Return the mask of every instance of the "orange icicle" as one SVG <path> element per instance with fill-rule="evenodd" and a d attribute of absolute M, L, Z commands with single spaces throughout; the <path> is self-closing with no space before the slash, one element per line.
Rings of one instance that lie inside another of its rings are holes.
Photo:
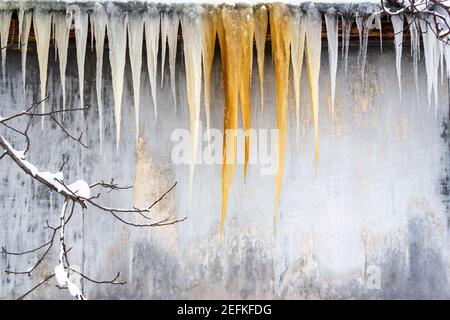
<path fill-rule="evenodd" d="M 253 41 L 255 26 L 253 11 L 251 7 L 247 7 L 239 10 L 240 20 L 240 50 L 241 54 L 240 56 L 239 91 L 242 119 L 245 132 L 245 151 L 244 174 L 244 179 L 246 176 L 249 157 L 250 137 L 249 138 L 250 120 L 251 77 L 253 54 Z"/>
<path fill-rule="evenodd" d="M 210 121 L 210 86 L 211 72 L 214 55 L 215 43 L 216 43 L 217 23 L 217 10 L 213 7 L 205 13 L 203 20 L 204 30 L 203 43 L 203 51 L 202 55 L 203 59 L 204 92 L 204 100 L 206 119 L 206 124 L 208 137 L 209 137 Z"/>
<path fill-rule="evenodd" d="M 257 53 L 257 58 L 259 75 L 260 85 L 260 98 L 261 112 L 264 108 L 264 66 L 266 34 L 267 34 L 268 18 L 267 11 L 266 7 L 263 5 L 255 10 L 255 38 Z"/>
<path fill-rule="evenodd" d="M 279 215 L 279 201 L 285 164 L 286 135 L 287 131 L 287 116 L 286 118 L 288 92 L 289 74 L 290 48 L 290 37 L 291 33 L 290 26 L 291 28 L 289 11 L 287 6 L 283 4 L 270 4 L 270 27 L 272 46 L 272 54 L 275 68 L 276 86 L 276 97 L 277 127 L 279 131 L 278 148 L 278 164 L 276 176 L 275 197 L 275 216 L 274 220 L 276 233 Z"/>
<path fill-rule="evenodd" d="M 222 182 L 222 205 L 220 231 L 220 239 L 223 239 L 224 226 L 227 208 L 227 203 L 231 184 L 234 173 L 236 158 L 236 131 L 238 123 L 238 91 L 239 85 L 238 81 L 239 65 L 238 61 L 236 61 L 239 57 L 239 12 L 228 6 L 223 6 L 221 14 L 221 20 L 218 24 L 218 32 L 220 45 L 223 79 L 225 90 L 224 130 L 223 153 Z"/>
<path fill-rule="evenodd" d="M 318 103 L 319 95 L 318 87 L 319 83 L 320 62 L 321 52 L 321 36 L 322 18 L 317 9 L 312 8 L 308 10 L 305 22 L 306 40 L 306 53 L 307 73 L 310 91 L 312 113 L 313 115 L 314 136 L 315 142 L 315 153 L 316 167 L 318 163 L 319 147 L 318 122 L 319 102 Z"/>

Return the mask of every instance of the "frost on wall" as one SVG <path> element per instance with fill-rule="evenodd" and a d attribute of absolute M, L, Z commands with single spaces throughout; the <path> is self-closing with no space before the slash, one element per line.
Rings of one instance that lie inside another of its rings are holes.
<path fill-rule="evenodd" d="M 364 6 L 357 10 L 343 6 L 331 6 L 321 7 L 312 5 L 286 6 L 281 4 L 237 5 L 190 5 L 170 6 L 148 5 L 125 11 L 118 5 L 97 3 L 88 9 L 73 4 L 62 10 L 18 9 L 19 37 L 21 46 L 23 87 L 25 92 L 27 46 L 32 22 L 37 49 L 40 79 L 40 91 L 33 93 L 43 99 L 47 96 L 47 70 L 50 38 L 54 34 L 62 92 L 62 108 L 66 107 L 66 76 L 67 54 L 71 34 L 75 36 L 80 102 L 84 105 L 85 77 L 85 60 L 88 31 L 95 38 L 96 64 L 96 102 L 99 113 L 100 150 L 105 132 L 103 123 L 104 107 L 103 59 L 105 39 L 108 44 L 109 64 L 112 76 L 112 99 L 114 106 L 115 136 L 118 151 L 121 143 L 122 107 L 125 67 L 128 62 L 131 69 L 136 142 L 142 128 L 149 119 L 140 119 L 141 109 L 154 109 L 154 121 L 158 114 L 157 101 L 165 75 L 165 66 L 169 66 L 171 93 L 176 108 L 178 107 L 177 92 L 186 97 L 191 137 L 191 153 L 189 173 L 190 191 L 194 183 L 194 171 L 200 134 L 203 102 L 205 110 L 206 130 L 211 126 L 211 109 L 215 107 L 211 97 L 212 68 L 215 56 L 220 55 L 224 93 L 223 130 L 235 130 L 241 125 L 246 131 L 252 128 L 254 114 L 261 114 L 264 107 L 265 73 L 268 58 L 272 61 L 275 72 L 276 109 L 267 111 L 275 115 L 279 135 L 277 156 L 278 166 L 275 181 L 275 210 L 277 219 L 282 187 L 289 117 L 295 118 L 297 143 L 301 138 L 314 144 L 315 166 L 318 171 L 320 118 L 319 107 L 319 94 L 322 89 L 319 85 L 322 59 L 327 59 L 330 97 L 330 110 L 334 118 L 338 95 L 336 79 L 339 63 L 343 64 L 345 75 L 349 71 L 348 58 L 352 27 L 358 30 L 359 50 L 357 67 L 363 81 L 365 73 L 369 33 L 372 29 L 381 29 L 381 19 L 375 6 Z M 450 49 L 436 38 L 429 30 L 433 26 L 422 21 L 419 28 L 414 24 L 408 23 L 410 34 L 415 86 L 419 97 L 419 65 L 424 60 L 429 105 L 438 104 L 439 72 L 450 76 Z M 225 135 L 223 141 L 220 229 L 223 234 L 236 163 L 237 144 L 235 135 Z M 411 18 L 407 16 L 392 16 L 398 85 L 401 91 L 401 79 L 403 28 Z M 300 137 L 300 117 L 305 108 L 312 109 L 313 137 Z M 12 10 L 0 11 L 0 43 L 7 46 Z M 143 104 L 142 68 L 146 68 L 150 85 L 149 100 Z M 187 80 L 184 86 L 176 86 L 176 66 L 177 58 L 183 61 L 181 66 Z M 249 159 L 250 138 L 246 135 L 244 149 L 244 176 L 246 176 Z M 6 50 L 2 50 L 2 73 L 5 77 Z M 265 47 L 270 44 L 272 52 L 271 57 L 265 57 Z M 309 93 L 304 98 L 302 83 L 308 83 Z M 322 56 L 322 41 L 327 41 L 327 54 Z M 255 106 L 251 98 L 255 92 L 260 94 Z M 257 80 L 252 82 L 252 71 L 258 69 Z M 288 96 L 291 89 L 293 93 L 292 104 Z M 423 44 L 423 58 L 421 54 L 421 40 Z M 307 79 L 302 79 L 302 74 L 306 74 Z M 322 30 L 323 21 L 327 29 Z M 326 30 L 326 37 L 321 34 Z"/>

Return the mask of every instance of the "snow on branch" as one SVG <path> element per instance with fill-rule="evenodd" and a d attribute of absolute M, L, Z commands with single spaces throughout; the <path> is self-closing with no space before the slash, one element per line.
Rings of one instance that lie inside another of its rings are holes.
<path fill-rule="evenodd" d="M 406 15 L 410 17 L 410 22 L 408 22 L 408 28 L 411 23 L 415 23 L 418 29 L 422 32 L 426 32 L 429 30 L 434 33 L 437 38 L 449 44 L 450 28 L 450 0 L 382 0 L 381 2 L 382 12 L 383 12 L 390 16 L 397 15 Z M 419 21 L 421 21 L 427 26 L 426 30 L 421 30 L 425 28 L 420 28 Z"/>
<path fill-rule="evenodd" d="M 67 113 L 79 111 L 88 111 L 89 106 L 77 108 L 44 112 L 36 112 L 37 106 L 47 99 L 44 99 L 33 104 L 27 109 L 21 112 L 4 117 L 0 116 L 0 126 L 21 137 L 25 140 L 25 148 L 21 151 L 17 150 L 5 136 L 0 135 L 0 160 L 8 158 L 25 174 L 47 188 L 50 191 L 59 194 L 63 199 L 59 225 L 55 227 L 49 225 L 47 220 L 43 230 L 50 230 L 51 234 L 48 241 L 34 248 L 19 252 L 9 251 L 5 247 L 1 247 L 1 253 L 6 255 L 17 256 L 27 255 L 42 252 L 38 257 L 35 264 L 26 270 L 6 270 L 7 274 L 26 275 L 30 276 L 48 256 L 57 241 L 57 237 L 59 233 L 59 247 L 58 262 L 53 273 L 49 274 L 35 286 L 17 299 L 23 299 L 31 293 L 55 277 L 59 289 L 68 289 L 71 295 L 80 300 L 86 299 L 82 289 L 72 280 L 72 275 L 77 275 L 87 281 L 97 284 L 114 284 L 122 285 L 127 282 L 119 280 L 120 272 L 111 280 L 97 280 L 73 268 L 69 262 L 68 254 L 71 249 L 66 246 L 65 228 L 70 221 L 77 205 L 84 211 L 90 207 L 109 214 L 120 222 L 133 227 L 157 227 L 170 225 L 186 220 L 168 218 L 147 223 L 136 223 L 129 219 L 135 215 L 149 220 L 153 219 L 148 215 L 154 206 L 165 198 L 167 194 L 175 188 L 176 182 L 160 197 L 148 206 L 144 208 L 117 208 L 104 205 L 98 202 L 101 198 L 101 191 L 110 192 L 130 189 L 132 186 L 121 186 L 112 179 L 108 182 L 102 181 L 89 184 L 84 180 L 79 180 L 68 185 L 64 180 L 63 170 L 65 159 L 60 171 L 55 173 L 40 170 L 26 158 L 32 141 L 28 133 L 34 118 L 47 118 L 54 122 L 66 137 L 86 148 L 88 147 L 82 140 L 82 133 L 77 137 L 72 134 L 57 119 L 56 115 L 60 113 Z M 13 124 L 16 119 L 27 117 L 25 128 L 17 129 Z M 96 194 L 92 195 L 93 190 L 100 190 Z M 125 214 L 130 217 L 126 218 L 121 216 Z"/>

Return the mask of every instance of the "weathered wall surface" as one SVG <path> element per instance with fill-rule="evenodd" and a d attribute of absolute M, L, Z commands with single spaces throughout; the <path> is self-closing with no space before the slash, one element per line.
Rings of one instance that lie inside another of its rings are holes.
<path fill-rule="evenodd" d="M 93 210 L 77 213 L 68 231 L 71 263 L 93 277 L 109 280 L 119 271 L 128 284 L 121 286 L 82 284 L 88 298 L 351 298 L 449 298 L 448 172 L 449 168 L 448 109 L 447 83 L 441 85 L 437 117 L 432 106 L 428 111 L 424 67 L 420 66 L 421 80 L 420 102 L 417 102 L 408 48 L 404 48 L 402 97 L 399 101 L 393 49 L 386 44 L 382 54 L 377 47 L 369 47 L 366 80 L 362 84 L 357 67 L 356 48 L 351 51 L 348 77 L 344 76 L 342 65 L 338 69 L 336 119 L 331 119 L 329 109 L 329 77 L 326 50 L 323 50 L 320 84 L 320 155 L 317 172 L 314 163 L 314 143 L 306 75 L 302 76 L 301 128 L 299 143 L 295 138 L 295 111 L 290 109 L 286 170 L 281 197 L 278 234 L 274 236 L 274 176 L 261 176 L 259 165 L 250 164 L 246 183 L 243 178 L 243 166 L 237 165 L 231 192 L 223 245 L 219 240 L 221 193 L 221 165 L 196 165 L 192 196 L 189 202 L 189 166 L 171 163 L 172 130 L 189 126 L 184 67 L 179 55 L 177 78 L 177 112 L 171 96 L 168 69 L 158 97 L 158 118 L 155 123 L 147 73 L 143 68 L 141 98 L 141 136 L 136 147 L 130 68 L 127 64 L 123 104 L 121 145 L 116 156 L 110 69 L 104 72 L 105 140 L 103 150 L 99 151 L 98 118 L 95 99 L 95 53 L 88 50 L 86 61 L 86 101 L 93 106 L 87 114 L 76 113 L 64 121 L 72 132 L 83 131 L 90 148 L 86 150 L 64 138 L 59 129 L 47 122 L 43 132 L 39 120 L 33 126 L 33 144 L 28 157 L 41 169 L 56 171 L 66 159 L 65 175 L 68 182 L 81 178 L 90 181 L 113 178 L 122 184 L 134 185 L 134 189 L 115 193 L 105 193 L 102 201 L 112 206 L 122 207 L 149 204 L 177 180 L 177 188 L 152 212 L 157 217 L 189 217 L 185 222 L 159 229 L 140 229 L 124 226 L 107 214 Z M 7 160 L 2 160 L 0 167 L 0 244 L 11 250 L 23 250 L 36 246 L 48 239 L 50 232 L 42 229 L 46 220 L 56 226 L 62 199 L 34 183 Z M 0 114 L 8 114 L 23 109 L 38 97 L 38 70 L 35 52 L 30 52 L 28 59 L 28 85 L 25 97 L 21 88 L 20 53 L 11 50 L 8 54 L 6 83 L 1 85 Z M 35 263 L 35 256 L 29 258 L 0 255 L 0 299 L 19 297 L 57 265 L 56 250 L 38 269 L 35 277 L 6 275 L 4 269 L 25 270 Z M 275 84 L 271 58 L 266 58 L 265 113 L 259 111 L 259 84 L 255 60 L 253 76 L 252 126 L 258 128 L 275 128 Z M 212 127 L 222 129 L 224 99 L 219 60 L 217 56 L 212 73 Z M 49 98 L 48 107 L 59 108 L 61 103 L 58 67 L 51 48 L 48 88 Z M 67 89 L 69 106 L 78 106 L 78 81 L 74 48 L 69 50 Z M 56 289 L 51 282 L 33 293 L 32 298 L 70 298 L 69 293 Z M 380 278 L 379 290 L 368 283 L 378 274 Z M 291 86 L 290 105 L 295 105 Z M 139 218 L 126 217 L 139 222 Z"/>

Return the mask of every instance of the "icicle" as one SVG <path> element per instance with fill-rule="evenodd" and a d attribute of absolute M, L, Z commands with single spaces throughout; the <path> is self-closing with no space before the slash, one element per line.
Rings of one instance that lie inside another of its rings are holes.
<path fill-rule="evenodd" d="M 91 13 L 89 16 L 90 34 L 90 40 L 91 52 L 95 51 L 94 50 L 94 40 L 95 34 L 94 25 L 93 16 Z"/>
<path fill-rule="evenodd" d="M 165 61 L 167 42 L 167 37 L 168 31 L 170 24 L 170 19 L 168 15 L 168 13 L 161 13 L 161 56 L 162 60 L 161 65 L 161 88 L 163 88 L 164 73 Z"/>
<path fill-rule="evenodd" d="M 62 108 L 64 111 L 66 103 L 65 77 L 67 61 L 67 53 L 68 47 L 70 26 L 72 22 L 72 16 L 70 12 L 66 14 L 61 12 L 55 12 L 53 17 L 55 28 L 55 41 L 58 53 L 59 64 L 59 68 L 61 81 L 61 88 L 63 101 Z"/>
<path fill-rule="evenodd" d="M 439 59 L 439 65 L 441 69 L 441 85 L 443 85 L 444 77 L 444 43 L 443 41 L 438 41 Z M 445 44 L 445 45 L 449 45 L 447 44 Z"/>
<path fill-rule="evenodd" d="M 402 54 L 403 32 L 403 28 L 404 24 L 403 15 L 392 15 L 391 20 L 394 32 L 394 39 L 396 58 L 396 64 L 397 76 L 399 88 L 399 93 L 400 99 L 401 101 L 401 62 Z"/>
<path fill-rule="evenodd" d="M 438 40 L 435 35 L 434 30 L 428 29 L 433 26 L 433 20 L 429 23 L 423 19 L 420 19 L 420 28 L 421 30 L 423 43 L 425 60 L 425 65 L 427 76 L 428 109 L 431 105 L 431 94 L 434 88 L 435 102 L 436 113 L 437 111 L 437 81 L 438 75 L 436 65 L 439 66 L 439 52 L 437 48 L 436 48 Z"/>
<path fill-rule="evenodd" d="M 105 38 L 106 20 L 106 14 L 104 9 L 102 5 L 96 4 L 92 17 L 93 26 L 95 39 L 96 53 L 96 95 L 98 107 L 99 117 L 99 130 L 100 150 L 102 150 L 103 138 L 103 113 L 102 90 L 102 82 L 103 62 L 104 42 Z"/>
<path fill-rule="evenodd" d="M 369 31 L 371 27 L 373 17 L 371 16 L 365 20 L 363 18 L 363 27 L 362 44 L 361 51 L 360 66 L 361 78 L 364 83 L 365 74 L 365 70 L 367 55 Z"/>
<path fill-rule="evenodd" d="M 171 83 L 172 93 L 174 101 L 175 109 L 177 109 L 176 88 L 176 79 L 175 75 L 176 63 L 177 41 L 178 37 L 179 17 L 175 12 L 169 13 L 169 25 L 168 29 L 167 36 L 169 51 L 169 63 Z"/>
<path fill-rule="evenodd" d="M 108 32 L 109 53 L 112 77 L 112 81 L 114 97 L 114 111 L 116 127 L 116 147 L 118 152 L 120 139 L 121 119 L 121 105 L 123 89 L 125 63 L 126 57 L 127 19 L 126 15 L 120 12 L 116 12 L 116 8 L 114 6 L 110 6 L 111 13 L 108 16 L 107 24 Z"/>
<path fill-rule="evenodd" d="M 353 23 L 354 19 L 352 15 L 348 14 L 345 18 L 343 15 L 343 19 L 345 19 L 345 21 L 343 33 L 343 38 L 344 36 L 343 42 L 344 62 L 344 72 L 345 76 L 347 76 L 348 66 L 348 58 L 350 39 L 351 30 Z"/>
<path fill-rule="evenodd" d="M 155 122 L 157 118 L 156 86 L 156 82 L 157 60 L 159 41 L 160 23 L 160 14 L 158 9 L 154 7 L 149 7 L 149 9 L 144 16 L 145 32 L 146 47 L 147 55 L 147 64 L 154 107 Z"/>
<path fill-rule="evenodd" d="M 321 18 L 317 10 L 309 9 L 305 25 L 306 31 L 306 55 L 308 80 L 310 89 L 311 102 L 313 117 L 314 133 L 316 166 L 318 161 L 319 143 L 318 129 L 319 95 L 319 75 L 320 69 L 321 47 Z"/>
<path fill-rule="evenodd" d="M 210 86 L 211 70 L 214 56 L 214 52 L 216 40 L 217 26 L 217 10 L 213 7 L 204 14 L 203 21 L 204 28 L 203 39 L 203 51 L 202 55 L 203 61 L 204 92 L 204 100 L 206 119 L 206 125 L 208 137 L 208 142 L 210 137 L 209 135 L 210 123 Z"/>
<path fill-rule="evenodd" d="M 21 52 L 22 75 L 23 88 L 23 92 L 25 93 L 26 83 L 26 61 L 28 46 L 28 40 L 31 27 L 32 17 L 32 12 L 28 10 L 21 9 L 19 16 L 19 26 L 21 26 L 20 34 Z"/>
<path fill-rule="evenodd" d="M 341 19 L 341 53 L 342 59 L 344 58 L 345 54 L 345 36 L 346 24 L 346 20 L 344 14 L 341 13 L 340 15 Z"/>
<path fill-rule="evenodd" d="M 267 35 L 268 17 L 267 10 L 264 4 L 255 11 L 255 38 L 257 53 L 257 58 L 259 74 L 260 86 L 260 94 L 261 112 L 264 108 L 264 66 L 266 35 Z"/>
<path fill-rule="evenodd" d="M 197 149 L 200 121 L 201 82 L 202 76 L 202 68 L 203 26 L 201 18 L 202 12 L 202 6 L 193 5 L 184 8 L 181 21 L 183 36 L 183 45 L 185 62 L 188 103 L 190 118 L 191 150 L 189 199 L 191 195 Z"/>
<path fill-rule="evenodd" d="M 136 144 L 139 136 L 139 127 L 140 83 L 142 63 L 142 52 L 144 24 L 141 14 L 131 13 L 128 19 L 128 30 L 129 52 L 130 61 L 133 81 L 133 90 L 135 110 L 136 134 Z"/>
<path fill-rule="evenodd" d="M 367 24 L 367 19 L 366 14 L 357 13 L 356 19 L 356 23 L 358 32 L 359 40 L 359 51 L 357 59 L 357 63 L 360 69 L 361 79 L 364 82 L 365 71 L 365 67 L 367 51 L 368 39 L 369 27 Z"/>
<path fill-rule="evenodd" d="M 418 22 L 414 21 L 412 17 L 408 15 L 406 15 L 407 24 L 409 25 L 409 28 L 411 40 L 411 54 L 413 58 L 413 62 L 414 78 L 415 85 L 417 98 L 417 101 L 419 101 L 419 89 L 418 70 L 418 66 L 420 42 L 417 23 Z M 447 66 L 449 65 L 448 63 Z"/>
<path fill-rule="evenodd" d="M 22 47 L 21 46 L 22 31 L 23 27 L 22 28 L 23 23 L 25 10 L 22 8 L 20 8 L 17 13 L 18 17 L 18 48 Z"/>
<path fill-rule="evenodd" d="M 87 12 L 81 10 L 80 8 L 76 7 L 76 10 L 74 10 L 74 17 L 75 31 L 76 43 L 77 61 L 79 82 L 80 104 L 82 109 L 84 106 L 84 71 L 86 48 L 88 29 L 88 16 Z M 70 7 L 67 9 L 70 10 Z"/>
<path fill-rule="evenodd" d="M 287 104 L 289 75 L 290 43 L 291 27 L 288 6 L 279 3 L 270 5 L 270 27 L 272 46 L 272 55 L 275 67 L 276 89 L 276 99 L 277 127 L 279 131 L 278 148 L 278 164 L 276 176 L 275 193 L 275 213 L 274 222 L 275 226 L 274 230 L 276 233 L 278 224 L 279 212 L 279 202 L 285 163 L 285 156 L 287 129 Z M 319 27 L 319 40 L 321 36 Z M 310 31 L 307 26 L 306 31 Z M 306 36 L 308 42 L 308 33 Z"/>
<path fill-rule="evenodd" d="M 362 54 L 363 40 L 363 27 L 364 23 L 363 16 L 357 13 L 356 15 L 356 19 L 355 19 L 358 32 L 359 42 L 359 51 L 357 59 L 358 66 L 360 64 L 361 54 Z"/>
<path fill-rule="evenodd" d="M 1 50 L 1 54 L 2 72 L 3 82 L 5 82 L 6 76 L 6 58 L 9 33 L 11 19 L 12 11 L 9 11 L 3 10 L 1 11 L 0 12 L 0 37 L 1 39 L 0 44 L 2 49 Z"/>
<path fill-rule="evenodd" d="M 446 72 L 447 78 L 449 78 L 450 80 L 450 45 L 445 45 L 444 48 L 444 53 L 446 64 Z"/>
<path fill-rule="evenodd" d="M 40 77 L 40 94 L 42 102 L 40 103 L 42 112 L 45 112 L 45 103 L 44 99 L 46 98 L 47 69 L 48 65 L 49 46 L 51 29 L 52 15 L 50 12 L 43 11 L 36 8 L 33 12 L 33 23 L 37 49 L 39 65 Z M 42 117 L 42 129 L 44 125 L 44 117 Z"/>
<path fill-rule="evenodd" d="M 331 7 L 325 14 L 325 19 L 327 31 L 328 50 L 329 60 L 330 75 L 331 89 L 331 107 L 333 118 L 335 114 L 335 98 L 336 76 L 337 69 L 338 47 L 338 24 L 337 13 L 335 9 Z"/>
<path fill-rule="evenodd" d="M 250 139 L 249 133 L 250 127 L 250 115 L 251 83 L 251 76 L 253 56 L 253 41 L 255 28 L 255 24 L 252 7 L 248 7 L 239 9 L 240 21 L 239 25 L 240 31 L 240 53 L 239 92 L 239 96 L 241 107 L 242 121 L 245 132 L 245 151 L 244 174 L 244 180 L 246 177 L 249 157 Z"/>
<path fill-rule="evenodd" d="M 382 27 L 381 18 L 381 14 L 376 14 L 375 19 L 376 28 L 379 30 L 379 34 L 380 48 L 380 52 L 382 52 L 383 46 L 383 38 Z"/>
<path fill-rule="evenodd" d="M 222 203 L 220 233 L 220 238 L 222 241 L 227 208 L 227 204 L 232 180 L 234 173 L 236 158 L 236 131 L 238 123 L 238 112 L 239 64 L 236 60 L 239 56 L 239 16 L 237 10 L 225 5 L 221 12 L 221 18 L 218 22 L 218 33 L 220 45 L 222 66 L 222 71 L 225 94 L 224 127 L 222 179 Z"/>
<path fill-rule="evenodd" d="M 300 85 L 302 69 L 304 52 L 305 34 L 305 29 L 302 22 L 304 18 L 302 14 L 297 10 L 293 10 L 291 18 L 291 56 L 293 71 L 293 82 L 295 96 L 296 112 L 296 141 L 298 142 L 300 123 Z"/>

